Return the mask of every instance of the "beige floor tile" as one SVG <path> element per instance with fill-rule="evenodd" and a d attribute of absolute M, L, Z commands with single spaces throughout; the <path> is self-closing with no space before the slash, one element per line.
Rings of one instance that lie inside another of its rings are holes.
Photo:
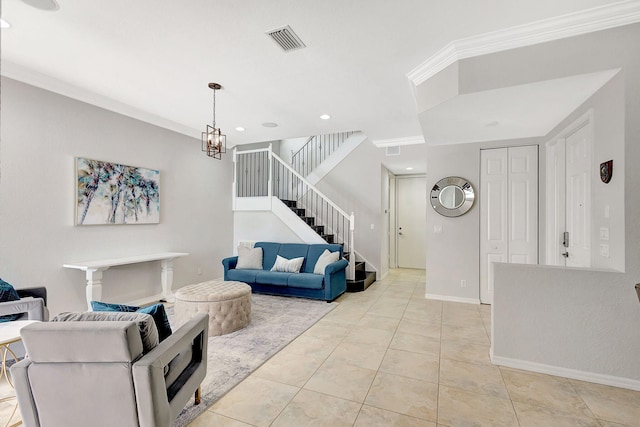
<path fill-rule="evenodd" d="M 398 331 L 408 333 L 425 336 L 437 339 L 440 339 L 442 325 L 438 323 L 429 322 L 412 319 L 403 318 L 398 326 Z"/>
<path fill-rule="evenodd" d="M 461 303 L 445 301 L 443 303 L 443 312 L 467 313 L 479 313 L 480 311 L 479 305 L 473 304 Z"/>
<path fill-rule="evenodd" d="M 211 407 L 212 412 L 257 426 L 268 426 L 294 397 L 299 390 L 299 388 L 255 377 L 251 375 L 233 389 Z"/>
<path fill-rule="evenodd" d="M 399 299 L 395 298 L 381 298 L 369 309 L 368 313 L 388 317 L 397 318 L 401 318 L 405 310 L 408 303 L 408 300 Z"/>
<path fill-rule="evenodd" d="M 365 327 L 369 328 L 380 329 L 390 331 L 394 331 L 397 329 L 400 319 L 381 316 L 375 316 L 377 315 L 366 313 L 360 320 L 357 324 L 357 326 Z"/>
<path fill-rule="evenodd" d="M 587 417 L 576 417 L 572 415 L 549 408 L 534 406 L 518 402 L 513 402 L 519 422 L 521 427 L 537 427 L 542 426 L 565 427 L 600 427 L 600 423 L 595 419 Z"/>
<path fill-rule="evenodd" d="M 481 394 L 468 392 L 457 388 L 442 385 L 439 387 L 438 406 L 438 423 L 451 427 L 466 426 L 485 426 L 518 427 L 518 422 L 511 401 Z"/>
<path fill-rule="evenodd" d="M 435 422 L 437 415 L 437 398 L 438 388 L 437 384 L 382 372 L 379 372 L 376 376 L 364 404 L 429 421 Z"/>
<path fill-rule="evenodd" d="M 503 378 L 510 396 L 511 400 L 532 405 L 550 408 L 573 415 L 577 417 L 588 417 L 595 418 L 587 406 L 573 388 L 569 381 L 563 378 L 540 374 L 532 374 L 527 372 L 501 368 Z"/>
<path fill-rule="evenodd" d="M 303 336 L 312 336 L 317 338 L 326 339 L 333 339 L 339 337 L 343 338 L 348 335 L 350 331 L 349 327 L 334 323 L 322 320 L 318 322 L 304 333 Z"/>
<path fill-rule="evenodd" d="M 301 390 L 287 406 L 274 422 L 272 427 L 307 426 L 311 427 L 316 426 L 320 427 L 325 426 L 345 427 L 352 426 L 362 405 L 358 403 L 323 394 L 305 390 Z"/>
<path fill-rule="evenodd" d="M 310 335 L 302 335 L 295 340 L 282 350 L 301 355 L 310 355 L 327 358 L 334 349 L 343 341 L 344 337 L 330 337 L 320 338 Z"/>
<path fill-rule="evenodd" d="M 355 366 L 342 364 L 342 363 L 328 360 L 324 363 L 305 385 L 304 389 L 310 390 L 353 401 L 362 403 L 375 377 L 376 371 Z"/>
<path fill-rule="evenodd" d="M 436 427 L 435 423 L 385 410 L 383 409 L 372 407 L 364 404 L 353 427 Z"/>
<path fill-rule="evenodd" d="M 600 422 L 601 426 L 602 427 L 634 427 L 632 426 L 627 425 L 611 422 L 604 420 L 597 420 Z"/>
<path fill-rule="evenodd" d="M 251 427 L 251 425 L 242 422 L 237 420 L 220 415 L 210 411 L 206 411 L 199 415 L 195 420 L 188 424 L 189 427 L 208 427 L 212 426 L 229 427 Z"/>
<path fill-rule="evenodd" d="M 349 334 L 345 338 L 343 342 L 348 342 L 369 345 L 375 347 L 382 347 L 387 348 L 394 335 L 393 331 L 358 326 L 354 326 Z"/>
<path fill-rule="evenodd" d="M 344 364 L 374 370 L 378 370 L 385 355 L 387 348 L 383 347 L 345 341 L 339 345 L 327 359 L 328 363 Z"/>
<path fill-rule="evenodd" d="M 442 325 L 442 339 L 455 340 L 474 342 L 482 344 L 490 344 L 489 338 L 485 329 L 481 322 L 475 324 L 464 326 Z"/>
<path fill-rule="evenodd" d="M 317 370 L 325 360 L 325 357 L 308 354 L 302 355 L 291 352 L 292 351 L 283 350 L 275 355 L 252 374 L 257 377 L 298 387 L 302 387 Z"/>
<path fill-rule="evenodd" d="M 443 358 L 465 362 L 491 365 L 491 362 L 489 354 L 490 346 L 489 344 L 479 344 L 479 343 L 442 339 L 442 345 L 441 356 Z"/>
<path fill-rule="evenodd" d="M 367 308 L 360 307 L 348 305 L 342 305 L 335 309 L 326 315 L 322 320 L 342 324 L 349 324 L 354 325 L 358 323 L 358 322 L 366 312 Z"/>
<path fill-rule="evenodd" d="M 438 384 L 439 366 L 439 358 L 431 356 L 401 350 L 389 349 L 384 357 L 380 366 L 379 371 L 435 383 Z"/>
<path fill-rule="evenodd" d="M 465 311 L 460 311 L 444 310 L 442 317 L 442 323 L 448 325 L 461 326 L 465 326 L 482 325 L 482 318 L 479 312 Z"/>
<path fill-rule="evenodd" d="M 471 392 L 484 394 L 499 398 L 510 399 L 499 368 L 492 366 L 442 359 L 440 363 L 440 384 L 454 387 Z"/>
<path fill-rule="evenodd" d="M 596 384 L 577 381 L 570 381 L 573 387 L 591 410 L 596 418 L 612 422 L 636 427 L 640 426 L 640 391 L 635 391 Z"/>
<path fill-rule="evenodd" d="M 398 331 L 392 340 L 389 347 L 398 350 L 403 350 L 427 355 L 435 357 L 439 357 L 440 351 L 440 340 L 425 336 L 407 333 Z"/>
<path fill-rule="evenodd" d="M 412 299 L 407 306 L 403 318 L 406 319 L 410 319 L 435 323 L 440 323 L 442 319 L 442 309 L 441 302 L 436 302 L 440 304 L 431 304 L 434 302 L 430 300 L 420 300 Z"/>

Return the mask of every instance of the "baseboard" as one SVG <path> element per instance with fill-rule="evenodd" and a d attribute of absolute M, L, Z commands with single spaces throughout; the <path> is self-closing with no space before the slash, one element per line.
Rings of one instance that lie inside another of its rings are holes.
<path fill-rule="evenodd" d="M 426 293 L 425 298 L 429 299 L 445 301 L 472 304 L 480 305 L 480 300 L 478 299 L 449 296 L 441 295 Z"/>
<path fill-rule="evenodd" d="M 632 379 L 601 374 L 548 365 L 529 361 L 498 356 L 494 356 L 492 347 L 490 353 L 492 363 L 497 365 L 556 376 L 605 385 L 633 390 L 640 391 L 640 381 Z"/>

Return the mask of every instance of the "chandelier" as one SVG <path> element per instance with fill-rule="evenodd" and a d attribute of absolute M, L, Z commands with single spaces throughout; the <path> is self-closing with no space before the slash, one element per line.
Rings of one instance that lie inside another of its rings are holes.
<path fill-rule="evenodd" d="M 206 153 L 210 157 L 221 160 L 222 154 L 226 152 L 226 135 L 222 134 L 220 128 L 216 128 L 215 109 L 215 100 L 216 90 L 220 90 L 223 87 L 217 83 L 209 83 L 207 86 L 213 90 L 213 112 L 212 125 L 206 125 L 206 131 L 202 133 L 202 151 Z"/>

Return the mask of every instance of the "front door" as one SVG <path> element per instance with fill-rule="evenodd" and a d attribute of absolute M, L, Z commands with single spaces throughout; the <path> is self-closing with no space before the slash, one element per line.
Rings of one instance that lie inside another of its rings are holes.
<path fill-rule="evenodd" d="M 397 212 L 396 236 L 397 242 L 397 261 L 398 267 L 403 268 L 426 269 L 426 180 L 425 176 L 417 177 L 403 177 L 399 176 L 396 178 Z"/>

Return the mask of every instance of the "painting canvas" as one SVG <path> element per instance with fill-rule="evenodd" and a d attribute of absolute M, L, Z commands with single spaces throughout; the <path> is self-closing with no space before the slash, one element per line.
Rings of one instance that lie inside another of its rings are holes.
<path fill-rule="evenodd" d="M 142 224 L 159 223 L 160 203 L 160 172 L 156 170 L 76 157 L 76 225 L 118 224 Z"/>

